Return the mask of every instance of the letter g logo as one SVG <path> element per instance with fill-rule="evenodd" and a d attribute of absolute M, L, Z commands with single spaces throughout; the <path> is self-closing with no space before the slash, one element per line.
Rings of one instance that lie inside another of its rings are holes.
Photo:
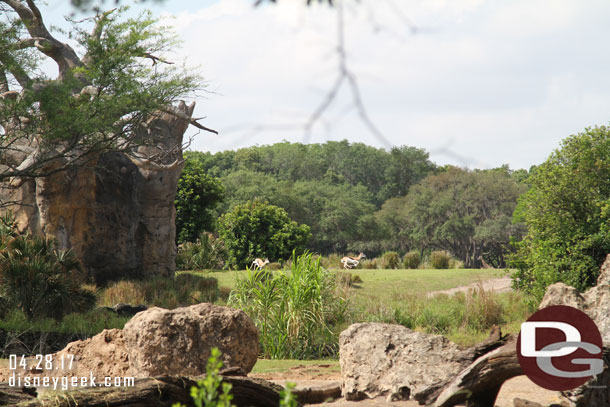
<path fill-rule="evenodd" d="M 538 311 L 522 324 L 517 346 L 517 352 L 520 364 L 525 374 L 535 383 L 550 390 L 568 390 L 582 385 L 589 379 L 603 371 L 602 346 L 601 336 L 595 324 L 587 315 L 575 308 L 566 306 L 551 306 Z"/>

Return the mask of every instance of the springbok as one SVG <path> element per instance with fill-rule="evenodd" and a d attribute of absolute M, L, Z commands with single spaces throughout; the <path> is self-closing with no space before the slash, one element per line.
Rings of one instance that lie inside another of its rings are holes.
<path fill-rule="evenodd" d="M 258 258 L 257 258 L 252 262 L 251 267 L 256 270 L 261 270 L 265 265 L 269 264 L 269 259 L 267 258 L 265 258 L 264 262 L 262 259 Z"/>
<path fill-rule="evenodd" d="M 341 263 L 343 264 L 345 269 L 350 269 L 356 267 L 359 263 L 359 262 L 362 258 L 366 258 L 365 254 L 361 252 L 357 257 L 346 256 L 341 259 Z"/>

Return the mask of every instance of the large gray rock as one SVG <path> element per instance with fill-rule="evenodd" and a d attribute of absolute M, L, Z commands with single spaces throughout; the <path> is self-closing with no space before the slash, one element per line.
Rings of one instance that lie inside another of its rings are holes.
<path fill-rule="evenodd" d="M 581 293 L 576 289 L 563 283 L 556 283 L 548 287 L 538 309 L 553 305 L 567 305 L 581 310 L 591 317 L 599 328 L 603 341 L 606 346 L 610 346 L 610 285 L 604 283 L 591 288 L 584 293 Z"/>
<path fill-rule="evenodd" d="M 97 377 L 149 377 L 165 375 L 197 376 L 205 373 L 207 361 L 212 347 L 218 347 L 222 353 L 223 370 L 228 369 L 236 374 L 240 371 L 244 374 L 250 372 L 256 361 L 259 351 L 258 332 L 253 322 L 243 311 L 206 303 L 171 310 L 153 308 L 140 312 L 127 323 L 123 330 L 117 329 L 105 330 L 99 334 L 86 340 L 72 342 L 54 356 L 53 360 L 66 360 L 64 369 L 43 370 L 29 373 L 53 377 L 76 377 L 93 375 Z M 13 372 L 6 369 L 0 369 L 0 380 L 6 380 Z M 29 366 L 36 365 L 34 358 Z"/>
<path fill-rule="evenodd" d="M 132 368 L 140 376 L 173 375 L 199 375 L 205 373 L 206 363 L 212 347 L 217 347 L 221 351 L 225 368 L 238 368 L 244 373 L 249 373 L 256 362 L 259 351 L 258 332 L 252 320 L 241 310 L 204 303 L 170 310 L 155 307 L 139 313 L 125 325 L 123 332 Z"/>
<path fill-rule="evenodd" d="M 456 375 L 472 360 L 472 352 L 462 350 L 455 344 L 440 335 L 430 335 L 411 330 L 403 326 L 377 323 L 360 323 L 352 325 L 340 334 L 340 361 L 342 376 L 342 394 L 348 400 L 355 400 L 385 396 L 389 401 L 398 400 L 421 399 L 441 386 Z"/>
<path fill-rule="evenodd" d="M 608 254 L 600 269 L 600 274 L 598 277 L 597 284 L 598 286 L 604 284 L 610 284 L 610 254 Z"/>

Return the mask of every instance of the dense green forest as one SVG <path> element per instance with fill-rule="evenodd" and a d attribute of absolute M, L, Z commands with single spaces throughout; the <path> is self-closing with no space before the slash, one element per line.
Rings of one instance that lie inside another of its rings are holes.
<path fill-rule="evenodd" d="M 178 243 L 195 240 L 201 231 L 217 232 L 219 220 L 239 205 L 255 200 L 284 209 L 291 221 L 309 226 L 310 234 L 307 249 L 323 254 L 365 251 L 371 257 L 390 250 L 402 253 L 415 249 L 423 253 L 433 250 L 446 250 L 469 267 L 479 267 L 482 261 L 498 266 L 505 266 L 505 256 L 511 249 L 509 243 L 522 237 L 524 227 L 511 221 L 518 197 L 525 191 L 528 172 L 524 170 L 512 171 L 507 166 L 491 170 L 465 170 L 450 166 L 440 167 L 430 161 L 428 153 L 421 149 L 405 146 L 395 147 L 388 151 L 357 143 L 331 141 L 324 144 L 283 143 L 216 153 L 187 152 L 187 160 L 179 186 L 177 205 Z"/>

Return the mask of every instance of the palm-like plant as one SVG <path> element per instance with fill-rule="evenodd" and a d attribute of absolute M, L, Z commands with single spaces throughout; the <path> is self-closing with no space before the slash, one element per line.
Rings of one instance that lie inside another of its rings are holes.
<path fill-rule="evenodd" d="M 96 301 L 95 294 L 81 288 L 81 269 L 80 264 L 72 252 L 56 249 L 56 242 L 42 237 L 25 235 L 11 236 L 0 236 L 0 294 L 8 307 L 21 309 L 29 319 L 44 317 L 52 317 L 59 320 L 66 314 L 78 311 L 85 311 L 93 307 Z"/>

